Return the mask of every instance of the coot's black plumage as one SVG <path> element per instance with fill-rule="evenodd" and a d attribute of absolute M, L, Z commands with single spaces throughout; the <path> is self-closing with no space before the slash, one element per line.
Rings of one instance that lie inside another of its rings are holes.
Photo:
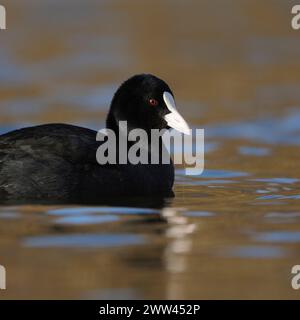
<path fill-rule="evenodd" d="M 46 201 L 85 202 L 111 196 L 167 196 L 171 194 L 174 180 L 174 169 L 173 164 L 114 164 L 99 165 L 96 159 L 96 153 L 100 143 L 96 141 L 96 131 L 76 126 L 64 124 L 47 124 L 13 131 L 0 136 L 0 201 Z M 114 95 L 107 119 L 107 128 L 114 130 L 118 134 L 119 130 L 118 121 L 127 120 L 129 130 L 136 128 L 141 128 L 147 131 L 154 128 L 159 129 L 173 127 L 183 132 L 188 128 L 176 110 L 171 109 L 165 99 L 165 92 L 170 97 L 172 93 L 168 85 L 160 79 L 152 75 L 142 74 L 133 77 L 124 82 Z M 168 118 L 174 112 L 175 122 Z"/>

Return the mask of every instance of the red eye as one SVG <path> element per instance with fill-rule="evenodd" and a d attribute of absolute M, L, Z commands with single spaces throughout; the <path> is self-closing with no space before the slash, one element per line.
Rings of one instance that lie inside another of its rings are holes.
<path fill-rule="evenodd" d="M 157 106 L 158 105 L 158 101 L 156 99 L 150 98 L 152 99 L 148 99 L 150 100 L 148 101 L 150 106 Z"/>

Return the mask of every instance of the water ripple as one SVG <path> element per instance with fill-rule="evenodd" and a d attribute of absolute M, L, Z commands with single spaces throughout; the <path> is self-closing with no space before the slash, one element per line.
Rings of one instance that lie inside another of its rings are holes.
<path fill-rule="evenodd" d="M 98 248 L 117 247 L 133 245 L 139 245 L 145 243 L 145 237 L 133 234 L 71 234 L 69 235 L 63 235 L 53 236 L 55 235 L 44 236 L 28 237 L 23 240 L 23 245 L 26 247 L 39 248 L 62 247 L 69 248 L 67 247 L 80 248 Z"/>

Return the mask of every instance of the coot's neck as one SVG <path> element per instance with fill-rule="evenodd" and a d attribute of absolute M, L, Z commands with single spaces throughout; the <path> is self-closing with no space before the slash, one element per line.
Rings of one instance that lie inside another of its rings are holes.
<path fill-rule="evenodd" d="M 125 131 L 120 128 L 119 124 L 111 113 L 109 113 L 106 122 L 106 128 L 111 130 L 115 133 L 116 139 L 117 149 L 117 153 L 119 149 L 119 144 L 121 143 L 125 140 L 120 141 L 120 137 L 122 137 L 122 139 L 126 139 L 127 148 L 127 152 L 136 142 L 137 141 L 130 141 L 128 140 L 128 136 L 130 128 L 128 128 L 128 131 Z M 147 131 L 148 137 L 148 139 L 144 142 L 139 142 L 142 144 L 147 148 L 150 158 L 151 156 L 151 133 Z M 160 159 L 161 159 L 162 150 L 163 146 L 162 137 L 159 137 L 159 141 Z"/>
<path fill-rule="evenodd" d="M 118 137 L 119 129 L 118 124 L 116 120 L 111 111 L 112 110 L 110 110 L 107 117 L 106 122 L 106 128 L 111 130 L 114 131 L 118 139 Z"/>
<path fill-rule="evenodd" d="M 133 129 L 129 127 L 131 126 L 127 126 L 127 128 L 122 128 L 119 123 L 111 112 L 109 112 L 109 113 L 106 120 L 106 128 L 111 130 L 115 133 L 116 137 L 117 144 L 118 144 L 121 136 L 123 137 L 121 138 L 127 139 L 127 142 L 129 148 L 131 146 L 136 142 L 128 141 L 128 135 L 131 129 Z M 147 132 L 148 138 L 146 144 L 148 143 L 150 146 L 151 142 L 151 132 Z M 149 152 L 150 150 L 152 148 L 149 148 Z"/>

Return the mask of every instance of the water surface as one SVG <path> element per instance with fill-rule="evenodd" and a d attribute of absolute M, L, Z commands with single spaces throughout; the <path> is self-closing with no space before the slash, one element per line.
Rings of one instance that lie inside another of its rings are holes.
<path fill-rule="evenodd" d="M 99 129 L 104 126 L 106 113 L 113 93 L 120 82 L 135 73 L 151 72 L 165 79 L 174 91 L 179 109 L 193 128 L 205 128 L 205 172 L 199 177 L 185 175 L 183 168 L 176 168 L 175 198 L 158 205 L 152 201 L 90 205 L 20 205 L 0 207 L 0 263 L 6 267 L 8 278 L 7 290 L 0 293 L 0 298 L 137 299 L 284 298 L 300 299 L 299 293 L 291 288 L 291 267 L 300 263 L 300 117 L 299 34 L 290 27 L 291 1 L 270 0 L 182 1 L 65 1 L 2 0 L 9 13 L 9 29 L 0 33 L 0 134 L 23 126 L 53 122 L 67 122 Z"/>

